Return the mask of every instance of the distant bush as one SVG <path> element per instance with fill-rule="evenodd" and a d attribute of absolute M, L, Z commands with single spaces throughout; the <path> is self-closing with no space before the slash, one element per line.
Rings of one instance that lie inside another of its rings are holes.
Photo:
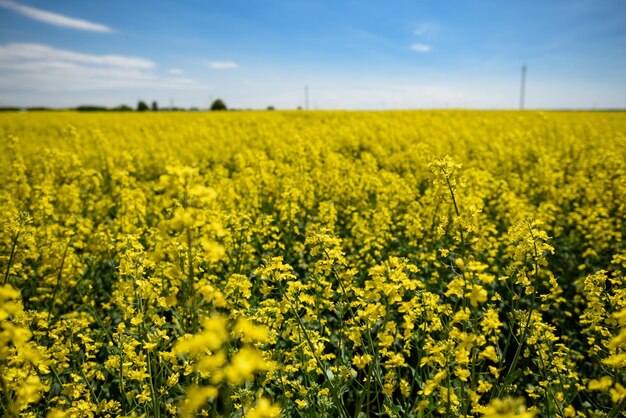
<path fill-rule="evenodd" d="M 213 111 L 222 111 L 227 110 L 227 107 L 225 103 L 220 99 L 215 99 L 211 105 L 210 110 Z"/>
<path fill-rule="evenodd" d="M 149 108 L 147 104 L 143 101 L 139 101 L 137 105 L 137 111 L 145 111 L 149 110 Z"/>
<path fill-rule="evenodd" d="M 86 105 L 82 105 L 77 107 L 76 106 L 75 110 L 83 112 L 100 111 L 108 111 L 109 109 L 103 106 Z"/>

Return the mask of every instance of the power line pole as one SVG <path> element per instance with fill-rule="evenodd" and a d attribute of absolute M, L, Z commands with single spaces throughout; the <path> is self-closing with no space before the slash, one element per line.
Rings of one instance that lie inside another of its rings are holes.
<path fill-rule="evenodd" d="M 521 71 L 521 78 L 520 99 L 520 110 L 524 110 L 526 79 L 526 65 L 523 65 Z"/>
<path fill-rule="evenodd" d="M 308 86 L 309 85 L 305 86 L 305 110 L 309 110 L 309 93 Z"/>

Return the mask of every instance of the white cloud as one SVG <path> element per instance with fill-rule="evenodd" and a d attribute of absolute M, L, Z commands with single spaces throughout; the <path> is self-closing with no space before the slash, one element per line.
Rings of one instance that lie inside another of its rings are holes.
<path fill-rule="evenodd" d="M 73 62 L 85 64 L 110 66 L 113 67 L 132 68 L 149 69 L 155 66 L 152 61 L 138 57 L 114 55 L 96 55 L 80 53 L 54 48 L 43 44 L 25 43 L 8 43 L 10 44 L 0 45 L 0 61 L 13 60 L 57 60 Z"/>
<path fill-rule="evenodd" d="M 105 25 L 84 20 L 70 17 L 56 13 L 43 10 L 19 4 L 10 0 L 0 0 L 0 6 L 14 11 L 22 15 L 30 18 L 36 20 L 53 25 L 68 28 L 80 30 L 106 33 L 109 32 L 113 32 L 111 28 Z"/>
<path fill-rule="evenodd" d="M 182 69 L 178 68 L 170 68 L 168 71 L 169 74 L 174 75 L 180 75 L 184 73 L 184 71 Z"/>
<path fill-rule="evenodd" d="M 160 77 L 152 71 L 156 66 L 152 61 L 139 57 L 116 55 L 95 55 L 54 48 L 46 45 L 25 43 L 11 43 L 0 46 L 0 91 L 56 92 L 89 91 L 108 89 L 137 87 L 189 89 L 203 87 L 194 80 L 180 77 Z"/>
<path fill-rule="evenodd" d="M 230 61 L 205 61 L 205 63 L 209 68 L 214 69 L 235 69 L 239 67 L 237 63 Z"/>
<path fill-rule="evenodd" d="M 421 43 L 418 43 L 411 45 L 411 50 L 422 53 L 425 53 L 431 51 L 431 49 L 432 49 L 430 45 Z"/>

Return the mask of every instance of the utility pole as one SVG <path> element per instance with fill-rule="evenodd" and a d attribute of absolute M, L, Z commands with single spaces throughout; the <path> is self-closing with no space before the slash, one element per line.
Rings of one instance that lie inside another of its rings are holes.
<path fill-rule="evenodd" d="M 305 88 L 305 110 L 309 110 L 309 94 L 308 85 L 306 85 Z"/>
<path fill-rule="evenodd" d="M 524 110 L 525 94 L 526 74 L 526 65 L 523 65 L 521 71 L 521 78 L 520 99 L 520 110 Z"/>

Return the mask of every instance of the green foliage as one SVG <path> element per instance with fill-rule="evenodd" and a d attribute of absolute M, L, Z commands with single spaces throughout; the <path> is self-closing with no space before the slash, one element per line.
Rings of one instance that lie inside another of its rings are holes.
<path fill-rule="evenodd" d="M 223 100 L 218 98 L 213 101 L 210 107 L 210 110 L 213 111 L 223 111 L 227 110 L 227 107 Z"/>
<path fill-rule="evenodd" d="M 138 102 L 136 110 L 139 111 L 145 111 L 149 110 L 149 108 L 147 104 L 143 101 L 138 101 Z"/>

